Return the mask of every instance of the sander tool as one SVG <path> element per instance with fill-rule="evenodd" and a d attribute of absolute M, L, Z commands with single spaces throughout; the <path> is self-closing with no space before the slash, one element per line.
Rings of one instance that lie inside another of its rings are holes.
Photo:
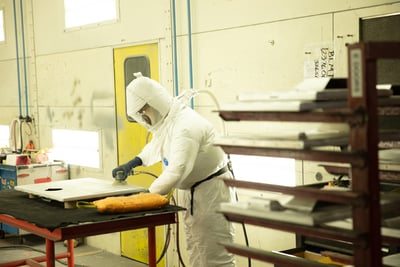
<path fill-rule="evenodd" d="M 115 178 L 114 176 L 115 182 L 114 180 L 113 185 L 117 185 L 115 186 L 121 185 L 125 185 L 127 184 L 126 179 L 126 177 L 124 175 L 124 171 L 118 171 L 116 174 Z"/>

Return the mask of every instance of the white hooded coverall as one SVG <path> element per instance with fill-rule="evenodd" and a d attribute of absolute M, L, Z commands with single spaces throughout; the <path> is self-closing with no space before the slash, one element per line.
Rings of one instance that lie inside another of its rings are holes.
<path fill-rule="evenodd" d="M 186 209 L 184 219 L 188 255 L 191 267 L 235 266 L 234 256 L 226 251 L 218 242 L 232 242 L 234 233 L 233 225 L 224 218 L 222 214 L 216 212 L 221 202 L 229 202 L 233 200 L 232 190 L 225 185 L 221 177 L 232 177 L 229 171 L 221 175 L 203 182 L 195 188 L 192 208 L 190 188 L 194 184 L 208 177 L 227 165 L 226 157 L 221 148 L 213 145 L 214 129 L 210 123 L 193 110 L 171 96 L 164 87 L 157 82 L 146 77 L 140 75 L 127 86 L 126 96 L 127 100 L 127 114 L 154 134 L 152 139 L 137 156 L 141 159 L 144 166 L 148 166 L 160 161 L 163 163 L 163 170 L 160 176 L 149 187 L 150 192 L 166 194 L 173 188 L 183 189 L 183 205 Z M 147 103 L 151 109 L 152 119 L 152 125 L 147 124 L 138 112 Z M 193 208 L 193 214 L 189 211 Z"/>

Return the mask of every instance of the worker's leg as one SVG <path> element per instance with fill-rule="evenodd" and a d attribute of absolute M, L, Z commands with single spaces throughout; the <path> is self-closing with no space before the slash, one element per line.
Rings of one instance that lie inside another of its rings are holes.
<path fill-rule="evenodd" d="M 218 244 L 220 242 L 233 242 L 234 229 L 232 223 L 228 222 L 222 214 L 217 212 L 221 202 L 230 202 L 232 198 L 232 191 L 224 183 L 221 178 L 215 178 L 203 183 L 196 188 L 194 195 L 194 200 L 193 215 L 190 215 L 190 207 L 185 214 L 185 230 L 187 237 L 187 243 L 190 262 L 190 266 L 207 267 L 221 266 L 228 267 L 235 266 L 235 260 L 234 255 L 226 251 L 224 247 Z M 190 202 L 190 196 L 187 196 L 185 203 Z"/>

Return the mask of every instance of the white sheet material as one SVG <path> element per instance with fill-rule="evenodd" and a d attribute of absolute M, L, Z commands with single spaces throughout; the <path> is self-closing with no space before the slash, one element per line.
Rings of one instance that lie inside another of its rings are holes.
<path fill-rule="evenodd" d="M 107 180 L 94 178 L 80 178 L 76 179 L 57 181 L 45 183 L 15 186 L 15 190 L 25 192 L 36 196 L 58 201 L 61 202 L 84 200 L 120 195 L 137 193 L 147 191 L 147 189 L 139 186 L 127 185 L 113 185 L 114 180 L 112 179 Z"/>
<path fill-rule="evenodd" d="M 398 254 L 394 254 L 387 256 L 386 255 L 383 259 L 383 263 L 388 266 L 391 266 L 396 267 L 400 266 L 400 253 L 396 253 Z"/>

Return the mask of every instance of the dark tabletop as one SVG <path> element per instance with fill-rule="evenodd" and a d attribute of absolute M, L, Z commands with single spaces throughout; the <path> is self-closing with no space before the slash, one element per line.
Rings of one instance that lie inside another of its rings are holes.
<path fill-rule="evenodd" d="M 173 213 L 184 209 L 178 206 L 168 205 L 160 209 L 153 210 L 119 214 L 104 214 L 100 213 L 94 208 L 85 208 L 65 209 L 62 203 L 52 201 L 52 202 L 38 198 L 29 198 L 28 194 L 14 190 L 4 190 L 0 192 L 0 214 L 10 215 L 17 219 L 23 220 L 42 228 L 46 228 L 51 231 L 57 228 L 64 227 L 74 224 L 89 222 L 95 222 L 108 221 L 123 218 L 131 218 L 140 217 L 157 214 L 169 213 Z"/>

